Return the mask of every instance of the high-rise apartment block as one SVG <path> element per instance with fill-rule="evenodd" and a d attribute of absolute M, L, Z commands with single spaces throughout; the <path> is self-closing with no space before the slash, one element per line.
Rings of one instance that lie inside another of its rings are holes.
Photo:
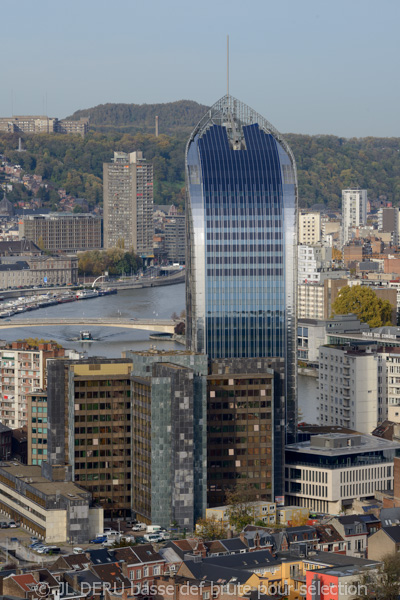
<path fill-rule="evenodd" d="M 301 212 L 299 215 L 299 244 L 311 245 L 315 245 L 321 241 L 321 214 L 318 212 Z"/>
<path fill-rule="evenodd" d="M 49 358 L 64 357 L 64 350 L 53 343 L 39 343 L 33 346 L 26 342 L 14 342 L 7 347 L 0 350 L 1 369 L 0 386 L 1 407 L 0 414 L 2 423 L 14 429 L 27 425 L 28 421 L 28 397 L 30 393 L 44 389 L 46 385 L 46 363 Z M 35 418 L 37 423 L 46 428 L 47 415 L 43 415 L 43 420 L 37 421 L 42 416 L 38 414 Z"/>
<path fill-rule="evenodd" d="M 321 244 L 317 244 L 313 245 L 300 245 L 298 249 L 298 283 L 319 283 L 323 279 L 324 275 L 328 276 L 330 275 L 325 273 L 329 270 L 332 265 L 332 248 Z"/>
<path fill-rule="evenodd" d="M 33 215 L 26 215 L 21 218 L 19 222 L 19 238 L 22 239 L 32 240 L 44 250 L 70 252 L 82 251 L 102 248 L 102 218 L 91 214 L 77 213 L 49 213 L 51 214 Z"/>
<path fill-rule="evenodd" d="M 366 225 L 367 219 L 367 190 L 359 189 L 349 189 L 345 190 L 342 190 L 342 246 L 346 245 L 351 238 L 351 229 Z"/>
<path fill-rule="evenodd" d="M 381 356 L 364 347 L 350 346 L 324 346 L 320 347 L 319 366 L 319 396 L 317 400 L 317 420 L 320 425 L 337 425 L 346 427 L 365 434 L 371 433 L 379 423 L 385 418 L 387 413 L 385 389 L 382 385 L 382 375 L 383 369 Z"/>
<path fill-rule="evenodd" d="M 41 465 L 43 461 L 47 461 L 47 393 L 46 391 L 38 390 L 27 394 L 27 465 Z"/>
<path fill-rule="evenodd" d="M 104 248 L 111 248 L 122 242 L 126 250 L 132 249 L 144 259 L 153 257 L 153 237 L 154 233 L 153 216 L 153 166 L 143 158 L 143 152 L 136 151 L 131 153 L 115 152 L 112 162 L 103 164 L 103 198 L 104 220 Z"/>
<path fill-rule="evenodd" d="M 262 116 L 231 96 L 225 96 L 210 109 L 190 136 L 186 154 L 187 198 L 186 221 L 187 225 L 186 298 L 187 317 L 186 332 L 188 349 L 206 353 L 210 359 L 227 358 L 279 357 L 285 360 L 286 431 L 289 438 L 296 433 L 296 305 L 297 283 L 297 183 L 294 157 L 283 137 Z"/>

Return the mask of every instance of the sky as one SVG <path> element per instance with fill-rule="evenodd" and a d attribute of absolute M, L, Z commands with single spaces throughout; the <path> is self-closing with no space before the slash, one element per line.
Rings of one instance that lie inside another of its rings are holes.
<path fill-rule="evenodd" d="M 0 70 L 0 116 L 44 113 L 61 118 L 71 115 L 74 111 L 110 102 L 147 104 L 189 99 L 210 106 L 225 94 L 227 87 L 227 34 L 230 48 L 229 92 L 261 114 L 283 133 L 330 134 L 346 137 L 400 137 L 400 74 L 399 0 L 200 0 L 24 0 L 0 0 L 2 55 Z"/>

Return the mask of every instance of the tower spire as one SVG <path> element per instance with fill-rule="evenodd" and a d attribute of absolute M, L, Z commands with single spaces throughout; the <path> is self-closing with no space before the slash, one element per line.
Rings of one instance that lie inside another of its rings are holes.
<path fill-rule="evenodd" d="M 229 99 L 229 35 L 227 35 L 227 96 Z"/>

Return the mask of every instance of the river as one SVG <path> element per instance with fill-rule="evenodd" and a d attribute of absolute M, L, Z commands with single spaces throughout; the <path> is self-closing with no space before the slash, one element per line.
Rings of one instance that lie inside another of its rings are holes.
<path fill-rule="evenodd" d="M 131 350 L 135 351 L 148 349 L 152 346 L 167 350 L 183 350 L 183 346 L 174 342 L 160 342 L 149 339 L 150 332 L 117 328 L 96 327 L 90 324 L 90 329 L 94 342 L 81 342 L 71 340 L 79 337 L 82 326 L 36 327 L 29 327 L 29 320 L 40 318 L 67 318 L 80 317 L 101 318 L 109 317 L 162 319 L 171 317 L 174 312 L 179 315 L 185 307 L 185 284 L 170 285 L 172 286 L 135 289 L 119 291 L 117 295 L 106 296 L 48 307 L 14 316 L 11 320 L 26 321 L 26 328 L 3 330 L 0 335 L 6 341 L 28 338 L 36 338 L 53 339 L 64 347 L 86 352 L 88 356 L 103 356 L 109 358 L 120 358 L 122 351 Z M 316 378 L 300 375 L 298 379 L 298 396 L 301 421 L 316 423 Z"/>
<path fill-rule="evenodd" d="M 161 287 L 152 287 L 119 291 L 117 295 L 105 296 L 60 305 L 56 305 L 13 316 L 11 320 L 23 320 L 27 322 L 26 328 L 11 329 L 3 330 L 0 335 L 3 340 L 10 341 L 27 338 L 36 338 L 53 339 L 64 347 L 86 352 L 88 356 L 101 356 L 109 358 L 120 358 L 123 350 L 143 350 L 155 345 L 159 349 L 185 349 L 182 345 L 175 342 L 160 342 L 149 339 L 150 332 L 146 331 L 89 326 L 94 342 L 85 342 L 73 341 L 73 337 L 78 339 L 83 326 L 61 325 L 57 327 L 29 327 L 29 320 L 43 318 L 65 318 L 82 317 L 97 318 L 112 317 L 150 319 L 169 319 L 174 312 L 179 315 L 185 306 L 185 283 Z"/>

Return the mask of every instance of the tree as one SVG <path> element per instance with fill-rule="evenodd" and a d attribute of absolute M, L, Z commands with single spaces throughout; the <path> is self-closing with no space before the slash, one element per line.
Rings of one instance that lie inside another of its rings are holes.
<path fill-rule="evenodd" d="M 400 555 L 397 553 L 386 555 L 382 560 L 380 567 L 377 570 L 365 572 L 359 580 L 353 583 L 357 586 L 359 593 L 354 596 L 358 599 L 366 600 L 368 598 L 373 598 L 377 600 L 398 600 L 400 593 Z"/>
<path fill-rule="evenodd" d="M 222 539 L 226 538 L 227 534 L 227 528 L 220 519 L 219 520 L 214 516 L 204 519 L 199 519 L 196 525 L 196 531 L 198 531 L 205 540 L 215 540 Z"/>
<path fill-rule="evenodd" d="M 230 506 L 227 512 L 229 523 L 236 531 L 242 531 L 246 525 L 251 524 L 254 519 L 249 491 L 247 488 L 238 486 L 233 489 L 226 492 L 226 504 Z"/>
<path fill-rule="evenodd" d="M 379 327 L 383 325 L 391 325 L 391 319 L 392 307 L 389 301 L 380 299 L 372 289 L 367 286 L 356 285 L 351 287 L 345 286 L 340 290 L 338 295 L 333 304 L 332 309 L 333 315 L 342 315 L 352 313 L 356 314 L 360 321 L 366 323 L 371 327 Z"/>

